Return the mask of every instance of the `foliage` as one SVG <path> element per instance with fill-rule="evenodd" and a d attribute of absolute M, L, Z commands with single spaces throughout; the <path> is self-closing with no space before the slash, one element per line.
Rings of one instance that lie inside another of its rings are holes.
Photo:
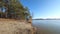
<path fill-rule="evenodd" d="M 19 15 L 21 19 L 26 19 L 24 18 L 31 15 L 30 14 L 30 13 L 27 7 L 23 8 L 25 7 L 18 1 L 20 0 L 1 0 L 0 2 L 0 6 L 1 6 L 1 5 L 5 7 L 6 9 L 5 13 L 8 18 L 11 18 L 9 16 L 11 16 L 12 18 L 12 13 L 14 16 L 13 17 L 16 18 L 17 18 L 17 15 L 19 18 Z M 26 14 L 26 12 L 27 12 L 27 13 Z M 26 15 L 27 16 L 25 16 L 25 15 Z M 1 7 L 0 7 L 0 8 L 1 8 Z"/>

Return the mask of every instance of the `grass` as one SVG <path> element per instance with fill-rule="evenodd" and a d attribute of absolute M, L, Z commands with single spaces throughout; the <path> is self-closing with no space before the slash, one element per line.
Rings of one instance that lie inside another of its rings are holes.
<path fill-rule="evenodd" d="M 0 34 L 28 34 L 28 33 L 32 34 L 33 30 L 32 32 L 32 28 L 31 24 L 27 23 L 24 21 L 19 21 L 12 19 L 6 19 L 2 18 L 4 19 L 0 18 Z"/>

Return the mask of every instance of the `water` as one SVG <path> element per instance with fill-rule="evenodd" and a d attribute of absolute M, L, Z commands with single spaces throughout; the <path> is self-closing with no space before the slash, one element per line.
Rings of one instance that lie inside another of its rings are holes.
<path fill-rule="evenodd" d="M 38 34 L 60 34 L 60 20 L 33 20 L 33 23 L 32 23 L 34 27 L 37 27 L 37 30 Z"/>

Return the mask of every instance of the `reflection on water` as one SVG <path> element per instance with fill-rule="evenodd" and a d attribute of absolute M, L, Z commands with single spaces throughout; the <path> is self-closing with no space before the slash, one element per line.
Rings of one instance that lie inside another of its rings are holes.
<path fill-rule="evenodd" d="M 37 29 L 38 33 L 39 34 L 60 34 L 60 20 L 33 20 L 33 24 L 32 22 L 33 26 L 34 26 L 38 28 L 38 31 Z"/>

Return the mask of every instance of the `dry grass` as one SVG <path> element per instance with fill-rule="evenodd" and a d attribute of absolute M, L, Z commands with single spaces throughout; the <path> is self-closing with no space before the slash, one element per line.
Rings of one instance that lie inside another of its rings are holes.
<path fill-rule="evenodd" d="M 4 19 L 0 18 L 0 34 L 29 34 L 27 33 L 32 34 L 32 28 L 31 24 L 26 23 L 23 21 L 24 22 L 17 21 L 13 19 Z"/>

